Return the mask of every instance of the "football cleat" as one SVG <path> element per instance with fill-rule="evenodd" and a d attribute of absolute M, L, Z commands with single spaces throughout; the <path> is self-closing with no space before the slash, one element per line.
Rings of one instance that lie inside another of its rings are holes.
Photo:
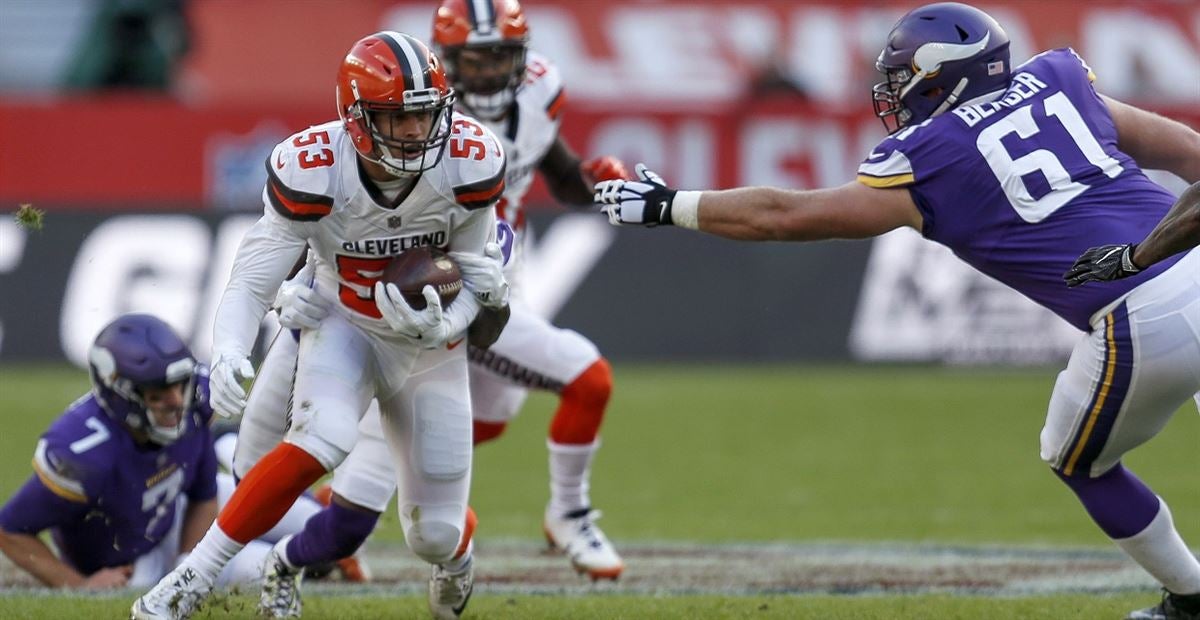
<path fill-rule="evenodd" d="M 601 512 L 588 508 L 584 508 L 559 516 L 547 512 L 544 521 L 544 531 L 550 546 L 565 553 L 578 573 L 590 576 L 593 580 L 606 579 L 616 580 L 623 571 L 624 564 L 612 545 L 594 521 L 601 517 Z"/>
<path fill-rule="evenodd" d="M 283 558 L 281 554 L 292 536 L 286 536 L 277 543 L 268 554 L 263 567 L 264 580 L 257 610 L 258 615 L 273 618 L 297 618 L 301 616 L 302 609 L 301 588 L 301 579 L 304 573 L 304 568 L 292 568 Z"/>
<path fill-rule="evenodd" d="M 1156 606 L 1131 612 L 1125 620 L 1200 620 L 1200 594 L 1180 595 L 1174 594 L 1164 590 L 1163 597 L 1160 603 Z"/>
<path fill-rule="evenodd" d="M 465 609 L 473 591 L 474 575 L 474 562 L 472 558 L 462 570 L 452 573 L 446 570 L 440 565 L 434 565 L 428 587 L 429 608 L 434 617 L 440 620 L 454 620 L 460 617 Z"/>
<path fill-rule="evenodd" d="M 199 608 L 213 587 L 213 582 L 192 568 L 184 564 L 175 569 L 161 580 L 148 592 L 135 601 L 131 609 L 131 620 L 185 620 L 193 615 Z"/>

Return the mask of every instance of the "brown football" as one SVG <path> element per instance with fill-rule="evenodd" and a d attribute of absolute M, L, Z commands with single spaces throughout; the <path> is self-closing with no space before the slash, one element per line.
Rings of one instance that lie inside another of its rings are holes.
<path fill-rule="evenodd" d="M 449 305 L 461 291 L 463 284 L 459 267 L 444 251 L 430 246 L 425 246 L 408 250 L 393 258 L 386 267 L 381 278 L 384 282 L 395 284 L 412 307 L 419 310 L 425 308 L 426 302 L 422 292 L 424 286 L 431 285 L 438 291 L 443 308 Z"/>

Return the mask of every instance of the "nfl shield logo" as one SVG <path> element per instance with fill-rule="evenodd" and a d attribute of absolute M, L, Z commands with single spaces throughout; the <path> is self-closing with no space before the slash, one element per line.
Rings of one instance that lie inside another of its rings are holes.
<path fill-rule="evenodd" d="M 388 227 L 393 229 L 401 226 L 401 216 L 391 216 L 387 218 L 387 223 Z"/>

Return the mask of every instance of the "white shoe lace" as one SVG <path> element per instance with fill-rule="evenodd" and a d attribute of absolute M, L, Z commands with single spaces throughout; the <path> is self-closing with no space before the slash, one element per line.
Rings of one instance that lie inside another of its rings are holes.
<path fill-rule="evenodd" d="M 265 611 L 274 617 L 292 617 L 299 616 L 301 604 L 299 586 L 299 577 L 303 574 L 303 569 L 293 570 L 272 550 L 270 561 L 272 565 L 266 576 L 260 601 L 260 611 Z"/>
<path fill-rule="evenodd" d="M 470 570 L 465 570 L 459 573 L 450 573 L 438 565 L 434 570 L 435 591 L 437 595 L 438 603 L 444 605 L 454 605 L 461 601 L 465 595 L 471 581 L 467 578 Z"/>
<path fill-rule="evenodd" d="M 583 538 L 589 548 L 595 549 L 599 549 L 609 544 L 606 537 L 594 522 L 602 517 L 602 511 L 592 509 L 584 515 L 576 519 L 575 529 L 579 536 Z"/>

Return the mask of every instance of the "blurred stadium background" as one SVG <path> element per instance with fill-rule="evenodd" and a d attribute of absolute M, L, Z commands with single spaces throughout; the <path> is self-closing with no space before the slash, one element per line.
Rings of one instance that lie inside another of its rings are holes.
<path fill-rule="evenodd" d="M 943 544 L 1070 545 L 1104 549 L 1106 542 L 1037 460 L 1037 434 L 1054 373 L 1077 335 L 1067 324 L 953 259 L 947 252 L 903 231 L 870 242 L 742 245 L 678 231 L 613 230 L 599 216 L 554 206 L 539 181 L 530 202 L 535 242 L 528 279 L 538 309 L 592 338 L 616 365 L 618 385 L 596 474 L 595 496 L 616 541 L 896 541 Z M 87 383 L 74 371 L 99 327 L 123 311 L 151 311 L 173 324 L 207 358 L 214 313 L 238 240 L 260 211 L 265 158 L 274 144 L 299 128 L 334 118 L 333 76 L 342 54 L 364 33 L 393 28 L 428 39 L 434 3 L 382 0 L 0 0 L 0 414 L 13 431 L 0 433 L 0 498 L 7 498 L 25 478 L 35 437 Z M 558 63 L 566 83 L 565 137 L 582 155 L 615 154 L 630 163 L 645 162 L 681 188 L 763 184 L 808 188 L 842 184 L 884 132 L 868 105 L 874 58 L 893 21 L 920 2 L 526 0 L 534 47 Z M 979 3 L 1007 28 L 1016 62 L 1047 48 L 1071 45 L 1093 66 L 1102 92 L 1200 127 L 1200 6 L 1193 0 L 1009 2 Z M 480 453 L 475 495 L 493 516 L 480 537 L 535 538 L 544 494 L 542 431 L 549 400 L 533 399 L 511 437 Z M 1173 503 L 1185 535 L 1200 541 L 1195 456 L 1200 424 L 1190 411 L 1132 462 Z M 20 204 L 46 210 L 44 229 L 28 231 L 10 217 Z M 1076 586 L 1083 591 L 1147 591 L 1135 572 L 1130 579 Z M 889 589 L 869 580 L 848 590 Z M 1179 179 L 1158 177 L 1175 190 Z"/>

